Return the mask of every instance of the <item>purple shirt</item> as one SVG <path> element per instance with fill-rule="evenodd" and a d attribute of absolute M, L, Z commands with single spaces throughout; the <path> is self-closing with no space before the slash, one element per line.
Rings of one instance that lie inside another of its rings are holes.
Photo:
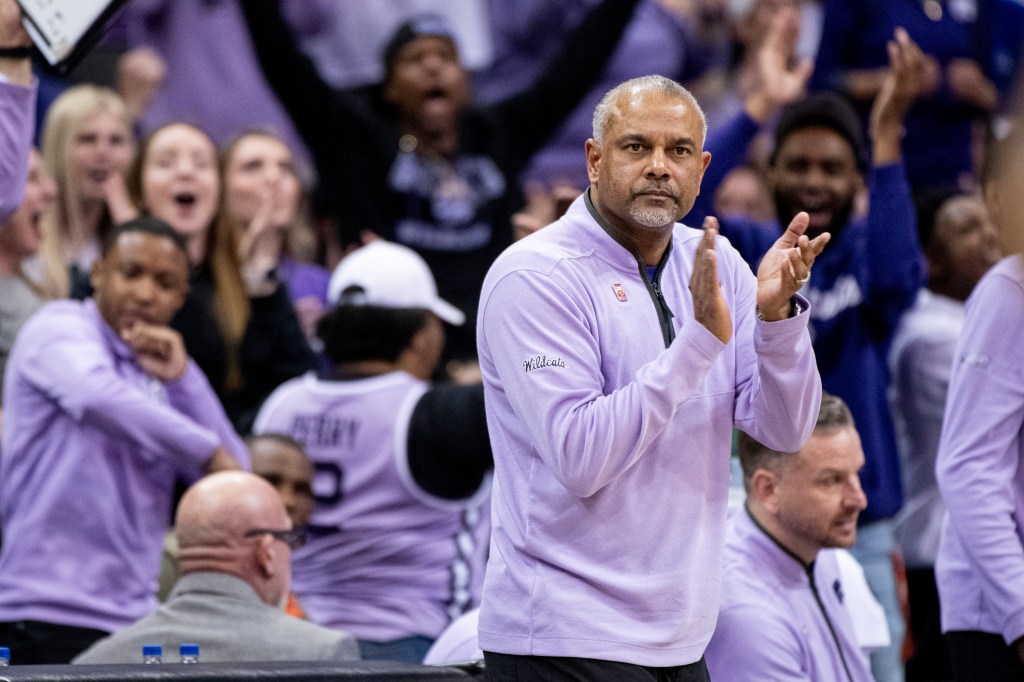
<path fill-rule="evenodd" d="M 942 631 L 971 630 L 999 634 L 1009 643 L 1024 635 L 1024 541 L 1019 520 L 1024 518 L 1024 440 L 1021 435 L 1024 424 L 1024 355 L 1021 351 L 1021 331 L 1024 327 L 1024 264 L 1019 256 L 1008 257 L 992 268 L 979 282 L 966 304 L 963 333 L 956 351 L 935 471 L 947 513 L 935 569 L 942 607 Z"/>
<path fill-rule="evenodd" d="M 488 529 L 486 501 L 490 486 L 486 483 L 475 496 L 462 500 L 443 500 L 419 488 L 409 469 L 406 445 L 410 416 L 430 384 L 398 371 L 359 380 L 322 382 L 311 373 L 285 383 L 272 394 L 261 409 L 254 426 L 255 433 L 284 432 L 303 444 L 317 471 L 314 483 L 315 504 L 310 523 L 310 541 L 293 555 L 293 590 L 312 621 L 351 633 L 359 639 L 381 642 L 412 636 L 437 637 L 452 620 L 479 603 Z"/>
<path fill-rule="evenodd" d="M 510 247 L 493 265 L 484 283 L 477 329 L 495 471 L 492 511 L 493 532 L 480 621 L 480 648 L 501 653 L 596 658 L 650 666 L 676 666 L 699 660 L 711 635 L 718 612 L 719 572 L 724 538 L 732 429 L 735 425 L 780 451 L 798 450 L 812 432 L 820 399 L 820 382 L 806 329 L 808 314 L 766 324 L 755 317 L 756 281 L 748 266 L 723 238 L 718 240 L 718 272 L 733 321 L 733 338 L 725 346 L 695 319 L 688 284 L 701 231 L 677 225 L 659 282 L 676 336 L 667 349 L 655 304 L 638 261 L 597 224 L 581 196 L 561 220 Z"/>
<path fill-rule="evenodd" d="M 0 81 L 0 223 L 7 220 L 21 204 L 28 175 L 29 159 L 34 129 L 36 95 L 38 81 L 27 87 L 8 82 Z"/>
<path fill-rule="evenodd" d="M 852 621 L 844 601 L 845 597 L 838 563 L 834 550 L 820 550 L 811 571 L 794 555 L 780 546 L 761 529 L 745 509 L 735 514 L 728 524 L 722 580 L 722 601 L 716 628 L 706 653 L 706 660 L 712 679 L 733 682 L 795 682 L 800 681 L 873 682 L 868 660 L 857 643 Z"/>
<path fill-rule="evenodd" d="M 130 350 L 102 318 L 92 300 L 49 302 L 23 326 L 12 351 L 5 376 L 2 448 L 0 463 L 0 514 L 4 522 L 3 552 L 0 556 L 0 621 L 28 619 L 112 631 L 130 624 L 153 610 L 164 533 L 170 522 L 174 477 L 197 478 L 216 447 L 223 444 L 245 467 L 249 464 L 246 448 L 232 429 L 204 376 L 192 362 L 181 379 L 163 384 L 147 377 Z"/>

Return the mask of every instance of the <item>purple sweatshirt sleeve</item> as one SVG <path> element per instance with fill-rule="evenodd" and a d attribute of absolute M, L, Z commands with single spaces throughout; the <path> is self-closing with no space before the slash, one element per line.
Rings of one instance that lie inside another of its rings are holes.
<path fill-rule="evenodd" d="M 205 427 L 214 433 L 221 443 L 235 458 L 244 469 L 249 470 L 251 466 L 248 449 L 231 424 L 206 377 L 191 359 L 185 374 L 176 381 L 165 383 L 171 405 L 182 414 L 192 419 L 197 425 Z"/>
<path fill-rule="evenodd" d="M 965 324 L 950 385 L 939 449 L 936 473 L 952 528 L 971 565 L 974 578 L 979 584 L 987 607 L 1008 643 L 1024 635 L 1024 548 L 1020 534 L 1015 492 L 1021 490 L 1022 427 L 1024 423 L 1024 364 L 1020 359 L 1020 330 L 1024 325 L 1024 291 L 1019 283 L 1001 274 L 990 273 L 979 285 L 967 306 Z M 964 610 L 978 607 L 960 604 L 951 607 Z"/>
<path fill-rule="evenodd" d="M 59 324 L 63 319 L 55 316 L 53 325 L 43 334 L 23 364 L 23 374 L 26 380 L 45 393 L 75 420 L 92 420 L 108 432 L 138 445 L 144 452 L 164 455 L 179 463 L 178 470 L 193 471 L 201 469 L 217 447 L 223 444 L 219 434 L 193 420 L 169 406 L 161 404 L 140 387 L 125 381 L 112 362 L 109 350 L 103 347 L 102 341 L 76 324 Z"/>
<path fill-rule="evenodd" d="M 35 81 L 32 86 L 26 87 L 0 81 L 0 223 L 8 219 L 19 207 L 23 199 L 28 173 L 28 165 L 34 129 L 36 94 L 39 81 Z"/>

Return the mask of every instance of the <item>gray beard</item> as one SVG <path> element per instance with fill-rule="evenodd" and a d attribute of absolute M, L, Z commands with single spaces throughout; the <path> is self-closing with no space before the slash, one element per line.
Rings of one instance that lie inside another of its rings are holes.
<path fill-rule="evenodd" d="M 675 222 L 676 218 L 675 212 L 669 208 L 662 209 L 648 208 L 642 208 L 632 204 L 629 211 L 631 217 L 638 223 L 646 227 L 655 228 L 663 227 Z"/>

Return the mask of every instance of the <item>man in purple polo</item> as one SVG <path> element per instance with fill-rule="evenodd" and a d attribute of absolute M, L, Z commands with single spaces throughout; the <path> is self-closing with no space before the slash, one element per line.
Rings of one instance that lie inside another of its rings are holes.
<path fill-rule="evenodd" d="M 729 523 L 726 538 L 721 607 L 715 632 L 707 649 L 707 661 L 713 679 L 734 682 L 770 680 L 856 682 L 872 682 L 868 659 L 857 644 L 850 615 L 847 609 L 837 559 L 831 548 L 849 548 L 856 540 L 857 518 L 867 502 L 858 477 L 865 458 L 850 410 L 840 398 L 825 393 L 813 434 L 804 446 L 794 453 L 775 451 L 741 432 L 738 447 L 747 495 L 745 507 Z"/>
<path fill-rule="evenodd" d="M 187 356 L 180 335 L 166 326 L 187 295 L 189 266 L 183 239 L 161 220 L 144 218 L 119 226 L 108 239 L 92 274 L 94 297 L 85 301 L 55 301 L 46 305 L 24 325 L 12 349 L 4 381 L 4 418 L 0 464 L 0 516 L 3 520 L 3 546 L 0 555 L 0 637 L 17 663 L 67 662 L 103 635 L 130 624 L 156 608 L 156 583 L 164 533 L 170 521 L 175 478 L 196 479 L 206 472 L 248 465 L 248 456 L 203 374 Z"/>
<path fill-rule="evenodd" d="M 627 81 L 609 92 L 594 111 L 594 137 L 585 144 L 591 185 L 560 220 L 511 246 L 492 266 L 482 292 L 477 328 L 489 432 L 494 453 L 493 530 L 480 616 L 479 639 L 492 679 L 707 680 L 703 654 L 716 620 L 726 513 L 730 447 L 734 425 L 783 450 L 798 450 L 811 433 L 820 400 L 820 383 L 807 330 L 808 303 L 796 294 L 829 236 L 807 240 L 808 214 L 800 212 L 762 260 L 757 277 L 718 233 L 716 219 L 708 218 L 703 231 L 675 224 L 692 206 L 711 155 L 702 149 L 707 125 L 693 95 L 667 77 L 651 76 Z"/>

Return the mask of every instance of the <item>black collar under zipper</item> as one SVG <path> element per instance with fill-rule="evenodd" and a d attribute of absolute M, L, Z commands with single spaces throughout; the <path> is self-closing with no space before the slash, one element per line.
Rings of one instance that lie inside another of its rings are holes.
<path fill-rule="evenodd" d="M 744 505 L 744 511 L 759 530 L 763 533 L 778 547 L 786 554 L 800 565 L 807 574 L 811 590 L 820 611 L 825 620 L 839 656 L 848 680 L 854 682 L 853 677 L 847 663 L 843 648 L 819 593 L 814 574 L 815 561 L 807 564 L 793 552 L 777 539 L 762 526 L 750 511 L 748 506 Z"/>
<path fill-rule="evenodd" d="M 671 238 L 656 268 L 653 279 L 648 277 L 646 266 L 634 245 L 622 231 L 613 226 L 601 216 L 592 202 L 589 187 L 584 194 L 585 205 L 593 218 L 604 231 L 631 254 L 637 262 L 639 273 L 656 308 L 665 347 L 668 348 L 675 337 L 674 327 L 672 323 L 674 315 L 664 298 L 660 286 L 660 280 L 661 274 L 668 260 L 672 247 Z"/>

